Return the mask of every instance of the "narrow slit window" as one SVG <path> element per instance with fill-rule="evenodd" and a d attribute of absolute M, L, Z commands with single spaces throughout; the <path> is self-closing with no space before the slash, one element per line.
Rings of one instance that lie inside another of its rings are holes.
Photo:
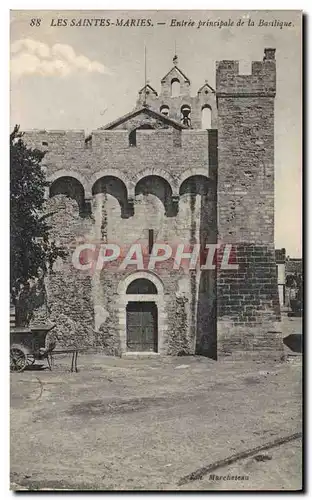
<path fill-rule="evenodd" d="M 149 255 L 151 254 L 154 242 L 154 231 L 153 229 L 149 229 L 148 234 L 148 247 Z"/>
<path fill-rule="evenodd" d="M 131 147 L 135 147 L 136 145 L 136 129 L 134 129 L 134 130 L 130 132 L 129 137 L 129 146 Z"/>

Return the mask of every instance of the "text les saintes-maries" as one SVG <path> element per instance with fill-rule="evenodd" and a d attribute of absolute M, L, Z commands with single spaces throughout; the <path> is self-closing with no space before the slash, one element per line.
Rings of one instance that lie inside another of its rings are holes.
<path fill-rule="evenodd" d="M 133 18 L 129 19 L 117 18 L 115 21 L 109 18 L 74 18 L 70 19 L 66 18 L 52 18 L 50 25 L 52 27 L 107 27 L 111 26 L 122 27 L 138 27 L 153 26 L 152 20 L 143 18 Z"/>

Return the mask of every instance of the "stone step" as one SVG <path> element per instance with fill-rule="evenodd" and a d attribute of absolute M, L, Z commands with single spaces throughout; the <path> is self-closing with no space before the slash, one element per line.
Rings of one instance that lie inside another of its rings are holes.
<path fill-rule="evenodd" d="M 154 358 L 160 356 L 160 354 L 155 352 L 126 352 L 121 354 L 123 358 L 132 359 L 143 359 Z"/>

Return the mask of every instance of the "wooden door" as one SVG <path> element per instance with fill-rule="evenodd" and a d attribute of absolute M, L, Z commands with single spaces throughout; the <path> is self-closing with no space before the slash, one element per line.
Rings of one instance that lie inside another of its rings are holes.
<path fill-rule="evenodd" d="M 127 306 L 127 347 L 128 351 L 139 352 L 149 352 L 147 351 L 157 352 L 157 307 L 155 303 L 151 302 L 129 302 Z"/>

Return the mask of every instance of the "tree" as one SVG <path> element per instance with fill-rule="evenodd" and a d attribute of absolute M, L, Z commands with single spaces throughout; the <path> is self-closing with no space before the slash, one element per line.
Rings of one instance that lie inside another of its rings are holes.
<path fill-rule="evenodd" d="M 41 163 L 46 153 L 36 149 L 28 148 L 22 139 L 22 135 L 17 124 L 10 136 L 10 242 L 11 248 L 10 271 L 10 288 L 11 298 L 14 304 L 21 290 L 30 280 L 46 273 L 53 264 L 57 257 L 64 257 L 66 252 L 49 239 L 49 226 L 47 222 L 50 214 L 43 214 L 45 200 L 44 196 L 46 187 L 50 184 L 46 181 L 45 174 Z"/>

